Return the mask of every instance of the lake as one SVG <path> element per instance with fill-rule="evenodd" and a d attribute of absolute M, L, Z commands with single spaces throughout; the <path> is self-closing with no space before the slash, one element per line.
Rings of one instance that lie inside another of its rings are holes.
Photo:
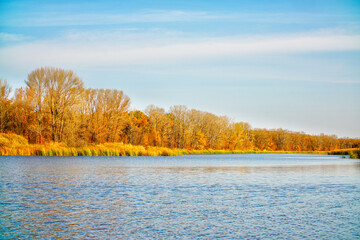
<path fill-rule="evenodd" d="M 253 155 L 195 155 L 179 157 L 0 157 L 0 239 L 51 239 L 55 238 L 68 239 L 212 239 L 360 239 L 360 161 L 337 156 L 280 154 L 255 154 Z"/>

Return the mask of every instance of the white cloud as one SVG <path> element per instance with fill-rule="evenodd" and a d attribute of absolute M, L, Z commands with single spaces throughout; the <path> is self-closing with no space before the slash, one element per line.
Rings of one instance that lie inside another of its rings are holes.
<path fill-rule="evenodd" d="M 5 46 L 0 49 L 1 65 L 6 66 L 12 65 L 14 66 L 18 65 L 27 66 L 32 65 L 36 66 L 51 65 L 70 65 L 89 67 L 119 66 L 129 64 L 160 64 L 172 62 L 195 60 L 204 60 L 222 58 L 244 57 L 250 55 L 256 55 L 276 53 L 279 54 L 291 54 L 313 52 L 344 51 L 360 51 L 360 35 L 309 35 L 296 35 L 276 37 L 262 37 L 232 38 L 198 39 L 189 40 L 185 43 L 181 43 L 173 44 L 164 42 L 151 44 L 151 39 L 145 39 L 139 40 L 134 44 L 129 44 L 118 39 L 111 40 L 104 42 L 99 39 L 92 41 L 83 40 L 73 41 L 56 40 L 40 41 L 29 43 L 23 43 L 12 46 Z"/>
<path fill-rule="evenodd" d="M 11 16 L 4 18 L 2 24 L 6 26 L 28 27 L 61 26 L 85 26 L 90 25 L 94 26 L 105 25 L 111 25 L 135 23 L 159 23 L 182 22 L 189 22 L 219 20 L 246 23 L 287 24 L 294 24 L 329 23 L 337 23 L 340 21 L 352 22 L 357 25 L 360 22 L 356 19 L 356 15 L 344 15 L 324 14 L 302 13 L 293 12 L 283 13 L 271 13 L 267 12 L 253 13 L 245 12 L 241 13 L 229 12 L 188 11 L 180 10 L 147 10 L 137 11 L 130 13 L 71 13 L 67 11 L 62 11 L 55 7 L 56 11 L 47 11 L 29 12 L 23 15 L 15 18 Z"/>
<path fill-rule="evenodd" d="M 203 11 L 191 11 L 169 10 L 158 10 L 154 11 L 142 11 L 134 13 L 118 14 L 100 14 L 96 13 L 84 14 L 71 14 L 55 12 L 51 12 L 39 13 L 33 16 L 29 16 L 22 18 L 5 20 L 4 24 L 8 26 L 22 26 L 20 27 L 35 26 L 65 26 L 98 25 L 108 25 L 130 23 L 143 23 L 166 22 L 188 22 L 218 19 L 226 19 L 230 17 L 229 15 L 219 15 L 213 14 Z"/>
<path fill-rule="evenodd" d="M 14 34 L 2 32 L 0 32 L 0 41 L 7 42 L 15 42 L 24 40 L 27 38 L 23 35 L 21 34 Z"/>

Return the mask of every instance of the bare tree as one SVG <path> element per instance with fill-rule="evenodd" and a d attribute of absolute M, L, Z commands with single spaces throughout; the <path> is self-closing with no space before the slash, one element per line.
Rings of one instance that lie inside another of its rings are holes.
<path fill-rule="evenodd" d="M 43 129 L 44 112 L 48 112 L 50 119 L 51 140 L 57 142 L 62 140 L 64 126 L 67 115 L 71 113 L 70 110 L 73 105 L 79 100 L 79 97 L 83 88 L 83 82 L 72 70 L 64 70 L 59 68 L 49 67 L 42 67 L 31 72 L 28 76 L 26 83 L 33 100 L 34 111 L 37 113 L 37 130 L 40 135 Z"/>

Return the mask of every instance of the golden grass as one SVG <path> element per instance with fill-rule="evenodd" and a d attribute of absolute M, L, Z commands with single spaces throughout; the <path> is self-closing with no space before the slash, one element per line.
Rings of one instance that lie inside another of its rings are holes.
<path fill-rule="evenodd" d="M 187 150 L 183 153 L 186 154 L 321 154 L 325 155 L 329 153 L 326 151 L 271 151 L 263 150 L 265 151 L 245 150 L 218 150 L 209 149 L 205 150 Z"/>
<path fill-rule="evenodd" d="M 183 152 L 179 150 L 175 149 L 171 149 L 160 147 L 150 147 L 146 148 L 143 146 L 137 146 L 129 144 L 117 143 L 107 143 L 78 148 L 72 147 L 67 147 L 66 145 L 59 143 L 50 143 L 48 144 L 38 144 L 23 146 L 4 146 L 0 147 L 0 155 L 10 155 L 33 156 L 179 156 L 183 154 Z"/>
<path fill-rule="evenodd" d="M 27 156 L 173 156 L 207 154 L 269 154 L 273 153 L 292 154 L 290 153 L 328 154 L 328 152 L 305 152 L 283 151 L 250 151 L 228 150 L 214 150 L 212 149 L 204 150 L 171 149 L 163 147 L 148 147 L 119 143 L 106 143 L 97 145 L 93 145 L 85 147 L 69 147 L 62 143 L 51 143 L 47 144 L 30 144 L 23 146 L 16 145 L 12 146 L 0 146 L 0 156 L 10 155 Z"/>
<path fill-rule="evenodd" d="M 186 154 L 258 154 L 273 153 L 280 154 L 278 153 L 289 154 L 293 153 L 300 154 L 320 154 L 343 155 L 348 155 L 352 158 L 359 158 L 360 154 L 360 149 L 358 148 L 334 150 L 329 152 L 325 151 L 305 151 L 301 152 L 297 151 L 251 151 L 229 150 L 215 150 L 211 149 L 203 150 L 179 149 L 173 149 L 162 147 L 147 147 L 121 143 L 107 143 L 95 145 L 91 145 L 86 147 L 69 147 L 63 143 L 32 144 L 28 144 L 27 140 L 23 137 L 15 134 L 8 134 L 0 133 L 0 156 L 10 155 L 25 156 L 180 156 Z"/>

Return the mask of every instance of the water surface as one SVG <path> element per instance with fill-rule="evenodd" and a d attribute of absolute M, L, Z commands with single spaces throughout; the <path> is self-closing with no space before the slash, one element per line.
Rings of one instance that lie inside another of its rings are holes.
<path fill-rule="evenodd" d="M 360 239 L 360 164 L 358 160 L 344 159 L 339 156 L 260 154 L 257 155 L 206 155 L 175 157 L 0 157 L 0 238 L 5 239 L 21 238 L 48 238 L 147 239 L 212 239 L 216 238 L 231 239 Z"/>

